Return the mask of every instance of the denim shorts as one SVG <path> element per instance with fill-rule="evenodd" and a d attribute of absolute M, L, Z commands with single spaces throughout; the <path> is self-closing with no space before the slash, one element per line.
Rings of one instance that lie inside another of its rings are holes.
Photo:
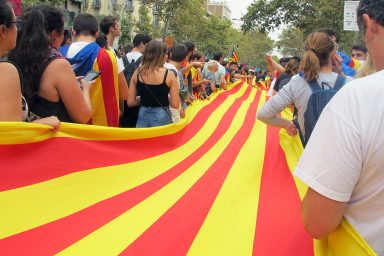
<path fill-rule="evenodd" d="M 152 107 L 140 106 L 138 117 L 138 119 L 136 127 L 139 128 L 153 127 L 166 125 L 172 123 L 171 114 L 168 107 Z"/>

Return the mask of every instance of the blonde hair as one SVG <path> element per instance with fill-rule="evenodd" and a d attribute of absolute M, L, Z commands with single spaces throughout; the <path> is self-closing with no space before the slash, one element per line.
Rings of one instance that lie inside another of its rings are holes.
<path fill-rule="evenodd" d="M 305 45 L 305 52 L 302 60 L 300 64 L 300 70 L 304 71 L 304 75 L 305 79 L 309 81 L 316 80 L 321 67 L 329 65 L 330 61 L 331 54 L 335 49 L 335 44 L 331 38 L 331 37 L 326 34 L 322 32 L 317 32 L 310 34 L 307 38 Z"/>
<path fill-rule="evenodd" d="M 159 69 L 157 68 L 162 68 L 165 62 L 165 57 L 167 53 L 167 49 L 165 43 L 156 40 L 152 40 L 146 44 L 144 54 L 143 52 L 142 64 L 140 68 L 139 67 L 139 72 L 143 71 L 144 70 L 146 72 L 152 70 Z"/>
<path fill-rule="evenodd" d="M 207 63 L 207 67 L 208 71 L 213 72 L 216 65 L 217 67 L 218 65 L 217 61 L 213 60 L 211 60 Z"/>

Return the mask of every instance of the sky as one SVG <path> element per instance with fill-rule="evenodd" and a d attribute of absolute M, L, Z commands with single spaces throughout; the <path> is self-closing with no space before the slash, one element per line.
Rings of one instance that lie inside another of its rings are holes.
<path fill-rule="evenodd" d="M 245 15 L 247 11 L 247 7 L 252 3 L 255 1 L 253 0 L 227 0 L 227 3 L 230 8 L 232 12 L 232 19 L 239 19 L 244 15 Z"/>
<path fill-rule="evenodd" d="M 227 4 L 233 13 L 231 15 L 232 19 L 239 19 L 244 15 L 245 15 L 247 11 L 247 7 L 251 5 L 255 0 L 226 0 Z M 279 33 L 278 31 L 274 31 L 269 34 L 269 35 L 273 40 L 277 40 L 279 35 Z M 234 21 L 233 22 L 237 25 L 241 25 L 241 22 L 236 20 Z M 217 1 L 219 0 L 215 0 Z"/>

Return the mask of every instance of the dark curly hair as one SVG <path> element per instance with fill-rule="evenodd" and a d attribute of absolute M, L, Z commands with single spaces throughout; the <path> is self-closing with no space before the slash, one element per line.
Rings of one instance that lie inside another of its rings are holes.
<path fill-rule="evenodd" d="M 16 48 L 9 54 L 9 59 L 17 64 L 21 68 L 24 79 L 24 83 L 22 86 L 22 91 L 24 96 L 29 104 L 33 105 L 33 98 L 39 91 L 41 78 L 44 71 L 47 66 L 51 53 L 51 46 L 52 42 L 49 35 L 53 30 L 62 35 L 64 28 L 64 21 L 63 14 L 55 7 L 48 5 L 39 5 L 27 9 L 22 18 L 23 20 L 23 26 L 21 31 L 19 31 Z"/>

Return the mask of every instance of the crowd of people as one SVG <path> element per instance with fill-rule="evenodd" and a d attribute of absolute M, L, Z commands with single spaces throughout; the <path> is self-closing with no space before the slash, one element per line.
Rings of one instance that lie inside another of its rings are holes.
<path fill-rule="evenodd" d="M 310 187 L 303 202 L 303 221 L 308 231 L 315 238 L 322 237 L 338 227 L 344 215 L 379 255 L 384 255 L 384 185 L 383 159 L 381 155 L 384 151 L 384 136 L 380 133 L 384 128 L 383 82 L 384 56 L 384 0 L 361 0 L 357 11 L 359 27 L 363 35 L 366 46 L 356 45 L 351 49 L 350 56 L 338 50 L 336 33 L 332 29 L 322 28 L 314 32 L 307 37 L 303 56 L 284 58 L 277 62 L 267 55 L 265 59 L 268 71 L 252 70 L 246 65 L 239 65 L 234 61 L 225 61 L 222 53 L 216 53 L 210 61 L 198 50 L 194 42 L 176 43 L 172 37 L 167 37 L 164 41 L 154 40 L 149 35 L 137 34 L 133 39 L 133 46 L 123 51 L 112 48 L 116 38 L 121 35 L 120 23 L 116 17 L 107 16 L 99 23 L 92 14 L 80 14 L 75 17 L 73 31 L 64 30 L 64 17 L 60 10 L 50 5 L 37 5 L 26 10 L 20 20 L 16 18 L 11 5 L 5 0 L 0 0 L 0 121 L 25 121 L 51 125 L 56 131 L 60 126 L 60 121 L 116 127 L 142 128 L 160 126 L 178 122 L 185 116 L 185 109 L 196 100 L 209 100 L 212 93 L 221 90 L 227 90 L 228 85 L 240 79 L 256 87 L 262 79 L 271 97 L 257 114 L 259 119 L 267 124 L 286 129 L 289 135 L 299 134 L 305 151 L 294 173 Z M 292 120 L 281 117 L 279 113 L 292 106 L 294 114 Z"/>
<path fill-rule="evenodd" d="M 26 10 L 20 20 L 17 19 L 10 4 L 6 0 L 1 0 L 3 34 L 1 52 L 3 68 L 13 69 L 18 78 L 8 76 L 18 93 L 9 97 L 3 92 L 4 99 L 2 111 L 8 112 L 0 115 L 0 120 L 9 121 L 25 121 L 52 124 L 58 129 L 60 121 L 116 127 L 153 127 L 177 122 L 184 117 L 186 108 L 196 100 L 209 100 L 210 95 L 220 89 L 227 90 L 227 85 L 238 79 L 252 79 L 246 67 L 239 68 L 236 62 L 226 63 L 222 53 L 215 54 L 212 60 L 206 60 L 204 53 L 198 52 L 194 42 L 176 43 L 172 37 L 166 37 L 165 42 L 153 40 L 149 35 L 137 34 L 133 39 L 133 46 L 123 51 L 112 48 L 116 38 L 122 34 L 119 20 L 112 16 L 103 17 L 100 24 L 92 14 L 80 14 L 75 17 L 72 31 L 64 29 L 64 17 L 60 10 L 50 5 L 37 5 Z M 16 109 L 16 98 L 21 98 L 23 104 Z M 9 111 L 11 107 L 13 112 L 11 117 Z M 5 85 L 0 88 L 5 91 Z"/>

